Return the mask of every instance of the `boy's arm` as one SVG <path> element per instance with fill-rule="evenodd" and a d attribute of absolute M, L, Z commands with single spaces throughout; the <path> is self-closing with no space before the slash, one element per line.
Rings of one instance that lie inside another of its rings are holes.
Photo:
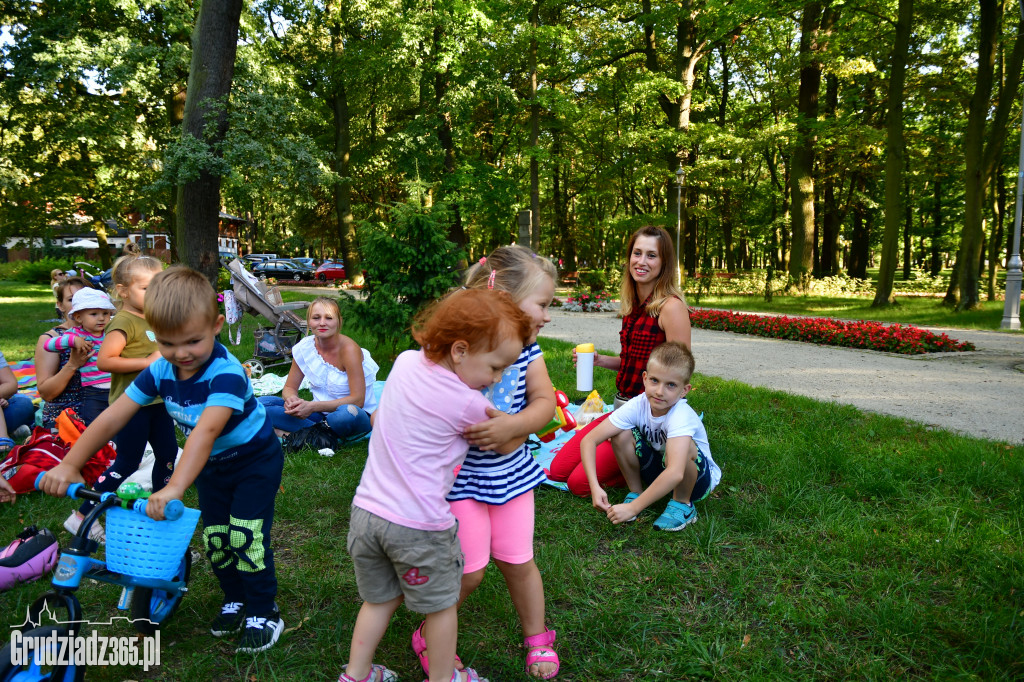
<path fill-rule="evenodd" d="M 166 503 L 174 499 L 180 500 L 187 489 L 195 480 L 206 464 L 212 451 L 215 440 L 220 436 L 233 413 L 232 408 L 225 406 L 208 406 L 203 411 L 198 422 L 187 438 L 182 454 L 167 485 L 159 491 L 151 495 L 147 503 L 146 514 L 155 520 L 163 520 Z"/>
<path fill-rule="evenodd" d="M 678 436 L 668 439 L 666 443 L 665 468 L 632 504 L 634 515 L 642 511 L 667 495 L 671 494 L 684 478 L 686 456 L 693 439 L 689 436 Z"/>
<path fill-rule="evenodd" d="M 526 395 L 527 405 L 518 414 L 510 415 L 503 412 L 487 410 L 492 418 L 467 428 L 464 434 L 468 442 L 482 450 L 491 450 L 504 453 L 513 452 L 524 442 L 527 437 L 548 424 L 555 414 L 555 405 L 554 390 L 542 355 L 528 365 L 526 377 Z"/>
<path fill-rule="evenodd" d="M 580 444 L 581 461 L 590 486 L 593 506 L 602 511 L 607 512 L 610 507 L 606 491 L 601 487 L 597 477 L 596 468 L 596 449 L 599 444 L 617 435 L 623 430 L 614 425 L 610 420 L 606 418 L 594 427 L 582 440 Z"/>
<path fill-rule="evenodd" d="M 123 393 L 108 409 L 103 410 L 100 414 L 81 435 L 60 464 L 46 473 L 40 485 L 40 490 L 47 494 L 60 497 L 65 495 L 69 484 L 85 482 L 80 472 L 88 460 L 112 438 L 123 429 L 140 408 L 140 405 Z"/>

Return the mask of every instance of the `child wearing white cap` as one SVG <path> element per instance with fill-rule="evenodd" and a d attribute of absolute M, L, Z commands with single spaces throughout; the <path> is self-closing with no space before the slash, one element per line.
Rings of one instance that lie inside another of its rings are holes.
<path fill-rule="evenodd" d="M 44 347 L 47 351 L 59 353 L 74 347 L 91 350 L 90 358 L 80 371 L 83 389 L 81 406 L 78 413 L 83 422 L 88 426 L 108 404 L 108 397 L 111 378 L 109 373 L 99 371 L 96 366 L 99 348 L 104 338 L 104 331 L 115 308 L 107 294 L 101 291 L 87 287 L 77 291 L 72 298 L 72 307 L 67 316 L 77 325 L 69 331 L 46 341 Z"/>

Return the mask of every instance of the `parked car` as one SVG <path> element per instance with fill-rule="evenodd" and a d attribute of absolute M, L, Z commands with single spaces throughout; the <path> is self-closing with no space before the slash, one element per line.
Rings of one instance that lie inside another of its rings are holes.
<path fill-rule="evenodd" d="M 299 257 L 293 258 L 286 259 L 300 264 L 301 264 L 312 269 L 316 268 L 316 265 L 314 259 L 310 257 Z"/>
<path fill-rule="evenodd" d="M 346 279 L 346 271 L 343 263 L 339 261 L 326 261 L 317 268 L 315 272 L 315 277 L 321 281 L 336 280 L 342 280 Z"/>
<path fill-rule="evenodd" d="M 261 279 L 265 279 L 269 277 L 275 277 L 279 279 L 286 279 L 296 281 L 307 281 L 313 278 L 313 273 L 312 269 L 293 262 L 289 260 L 268 260 L 255 264 L 252 269 L 252 272 Z"/>
<path fill-rule="evenodd" d="M 260 262 L 273 259 L 277 259 L 278 257 L 276 253 L 251 253 L 242 257 L 243 264 L 250 267 Z"/>

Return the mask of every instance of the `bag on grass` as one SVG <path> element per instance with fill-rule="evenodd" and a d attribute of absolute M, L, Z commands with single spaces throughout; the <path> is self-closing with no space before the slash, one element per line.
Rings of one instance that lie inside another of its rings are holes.
<path fill-rule="evenodd" d="M 18 583 L 36 580 L 49 572 L 55 565 L 59 552 L 59 544 L 53 533 L 45 528 L 38 530 L 34 525 L 26 528 L 4 549 L 0 551 L 0 591 L 11 589 Z"/>
<path fill-rule="evenodd" d="M 312 448 L 315 452 L 325 448 L 334 450 L 338 447 L 339 440 L 337 436 L 324 420 L 309 427 L 290 433 L 284 438 L 283 446 L 286 453 L 292 453 L 307 447 Z"/>

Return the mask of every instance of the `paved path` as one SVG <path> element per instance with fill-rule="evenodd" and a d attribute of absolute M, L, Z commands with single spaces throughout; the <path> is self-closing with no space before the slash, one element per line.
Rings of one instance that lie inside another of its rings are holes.
<path fill-rule="evenodd" d="M 1024 445 L 1024 332 L 1011 333 L 929 328 L 935 332 L 976 344 L 976 352 L 907 356 L 852 349 L 830 347 L 723 332 L 693 329 L 693 343 L 697 372 L 818 399 L 853 405 L 863 410 L 902 417 L 984 438 Z M 552 309 L 552 320 L 540 335 L 577 343 L 592 341 L 598 348 L 618 353 L 619 319 L 612 313 L 573 313 Z"/>

